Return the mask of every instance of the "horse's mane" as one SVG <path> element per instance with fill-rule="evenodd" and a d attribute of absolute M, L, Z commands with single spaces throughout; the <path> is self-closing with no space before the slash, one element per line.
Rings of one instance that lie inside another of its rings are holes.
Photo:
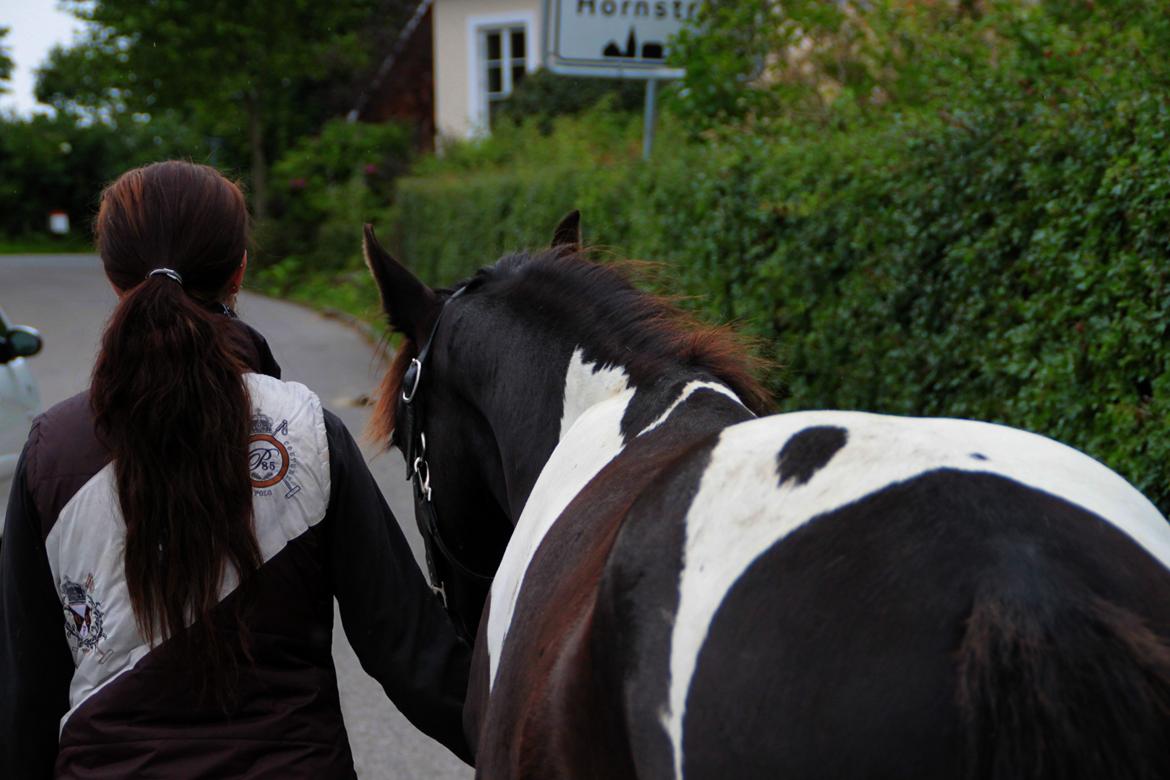
<path fill-rule="evenodd" d="M 772 409 L 772 397 L 756 377 L 765 362 L 753 354 L 752 345 L 728 326 L 710 326 L 678 307 L 673 299 L 644 292 L 631 281 L 646 265 L 627 261 L 592 262 L 587 252 L 558 247 L 533 253 L 520 252 L 504 256 L 492 266 L 480 270 L 468 283 L 472 292 L 495 295 L 519 302 L 527 309 L 538 308 L 561 312 L 570 320 L 579 341 L 592 355 L 625 369 L 636 383 L 647 382 L 680 365 L 706 374 L 728 386 L 754 414 L 766 414 Z M 382 382 L 369 433 L 376 441 L 388 442 L 394 428 L 396 403 L 405 371 L 418 352 L 418 345 L 405 338 Z"/>

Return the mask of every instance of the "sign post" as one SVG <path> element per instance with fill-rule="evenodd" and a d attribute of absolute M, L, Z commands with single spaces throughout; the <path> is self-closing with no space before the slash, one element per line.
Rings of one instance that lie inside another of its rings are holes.
<path fill-rule="evenodd" d="M 544 0 L 544 48 L 546 65 L 551 72 L 562 75 L 647 80 L 644 126 L 643 158 L 649 158 L 653 142 L 658 81 L 680 78 L 686 74 L 684 70 L 665 66 L 669 41 L 697 12 L 700 3 L 696 0 Z"/>
<path fill-rule="evenodd" d="M 649 160 L 652 151 L 656 118 L 656 90 L 658 81 L 654 79 L 648 79 L 646 85 L 646 96 L 644 109 L 643 160 Z"/>

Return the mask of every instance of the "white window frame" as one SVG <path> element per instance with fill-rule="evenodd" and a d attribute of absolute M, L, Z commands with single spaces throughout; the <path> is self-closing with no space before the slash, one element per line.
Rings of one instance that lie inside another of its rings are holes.
<path fill-rule="evenodd" d="M 485 33 L 493 29 L 523 27 L 525 36 L 525 68 L 527 73 L 537 71 L 539 51 L 537 36 L 536 17 L 533 12 L 515 12 L 500 14 L 469 16 L 467 20 L 467 49 L 469 97 L 468 113 L 473 135 L 487 134 L 490 130 L 487 73 L 484 64 L 486 60 Z M 505 66 L 509 71 L 510 79 L 510 66 Z"/>

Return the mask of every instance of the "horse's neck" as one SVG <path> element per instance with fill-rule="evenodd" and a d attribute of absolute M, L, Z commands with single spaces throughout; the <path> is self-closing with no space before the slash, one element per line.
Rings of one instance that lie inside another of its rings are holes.
<path fill-rule="evenodd" d="M 724 394 L 738 402 L 733 392 L 723 385 L 682 370 L 661 376 L 650 386 L 636 387 L 626 369 L 613 364 L 586 360 L 583 348 L 577 347 L 572 353 L 560 387 L 550 387 L 546 392 L 548 398 L 560 400 L 560 414 L 536 414 L 524 416 L 529 426 L 506 426 L 496 431 L 503 462 L 513 466 L 513 476 L 508 481 L 509 500 L 514 524 L 526 513 L 537 485 L 551 473 L 570 473 L 555 490 L 554 504 L 573 495 L 633 438 L 657 426 L 692 392 L 703 387 Z M 541 421 L 556 430 L 527 430 Z M 517 414 L 499 417 L 516 421 Z M 509 398 L 506 403 L 513 406 L 517 400 Z"/>
<path fill-rule="evenodd" d="M 525 517 L 539 517 L 541 523 L 551 523 L 569 501 L 611 460 L 633 439 L 661 425 L 675 409 L 696 391 L 704 389 L 724 394 L 739 404 L 739 399 L 725 385 L 685 374 L 663 376 L 650 387 L 636 388 L 625 370 L 617 366 L 587 362 L 578 347 L 573 353 L 565 378 L 559 440 L 543 466 L 516 522 Z"/>
<path fill-rule="evenodd" d="M 622 397 L 627 403 L 634 393 L 625 371 L 611 366 L 602 366 L 585 361 L 581 348 L 577 348 L 571 355 L 563 374 L 540 376 L 529 396 L 491 395 L 484 415 L 491 425 L 505 470 L 505 487 L 513 525 L 517 522 L 535 484 L 554 451 L 586 411 Z M 601 443 L 601 449 L 610 449 Z"/>
<path fill-rule="evenodd" d="M 592 368 L 579 362 L 575 354 L 566 385 L 561 437 L 541 471 L 517 521 L 492 586 L 492 603 L 487 631 L 491 680 L 495 677 L 503 641 L 510 624 L 524 575 L 543 539 L 570 503 L 599 473 L 633 441 L 665 425 L 682 424 L 686 432 L 679 440 L 698 440 L 708 433 L 751 416 L 733 392 L 722 384 L 688 376 L 666 377 L 649 388 L 635 389 L 618 368 Z M 718 413 L 708 413 L 698 425 L 670 416 L 674 410 L 702 391 L 723 396 Z"/>

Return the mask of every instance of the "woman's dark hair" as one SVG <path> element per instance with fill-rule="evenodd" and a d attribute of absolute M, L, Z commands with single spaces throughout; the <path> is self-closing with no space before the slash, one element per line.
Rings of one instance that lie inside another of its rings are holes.
<path fill-rule="evenodd" d="M 242 190 L 211 167 L 172 160 L 128 171 L 104 190 L 94 233 L 107 276 L 122 296 L 107 327 L 93 374 L 91 401 L 98 433 L 112 454 L 119 500 L 126 527 L 124 565 L 130 599 L 140 629 L 149 642 L 170 640 L 184 667 L 211 672 L 201 680 L 221 694 L 234 687 L 226 675 L 237 669 L 239 651 L 247 652 L 237 598 L 230 629 L 222 633 L 224 615 L 213 616 L 225 576 L 246 583 L 262 561 L 252 522 L 252 492 L 247 457 L 251 405 L 243 378 L 245 367 L 230 334 L 231 320 L 211 306 L 229 296 L 233 275 L 243 262 L 248 233 L 248 215 Z M 161 266 L 178 272 L 181 283 L 163 274 L 147 275 Z"/>

